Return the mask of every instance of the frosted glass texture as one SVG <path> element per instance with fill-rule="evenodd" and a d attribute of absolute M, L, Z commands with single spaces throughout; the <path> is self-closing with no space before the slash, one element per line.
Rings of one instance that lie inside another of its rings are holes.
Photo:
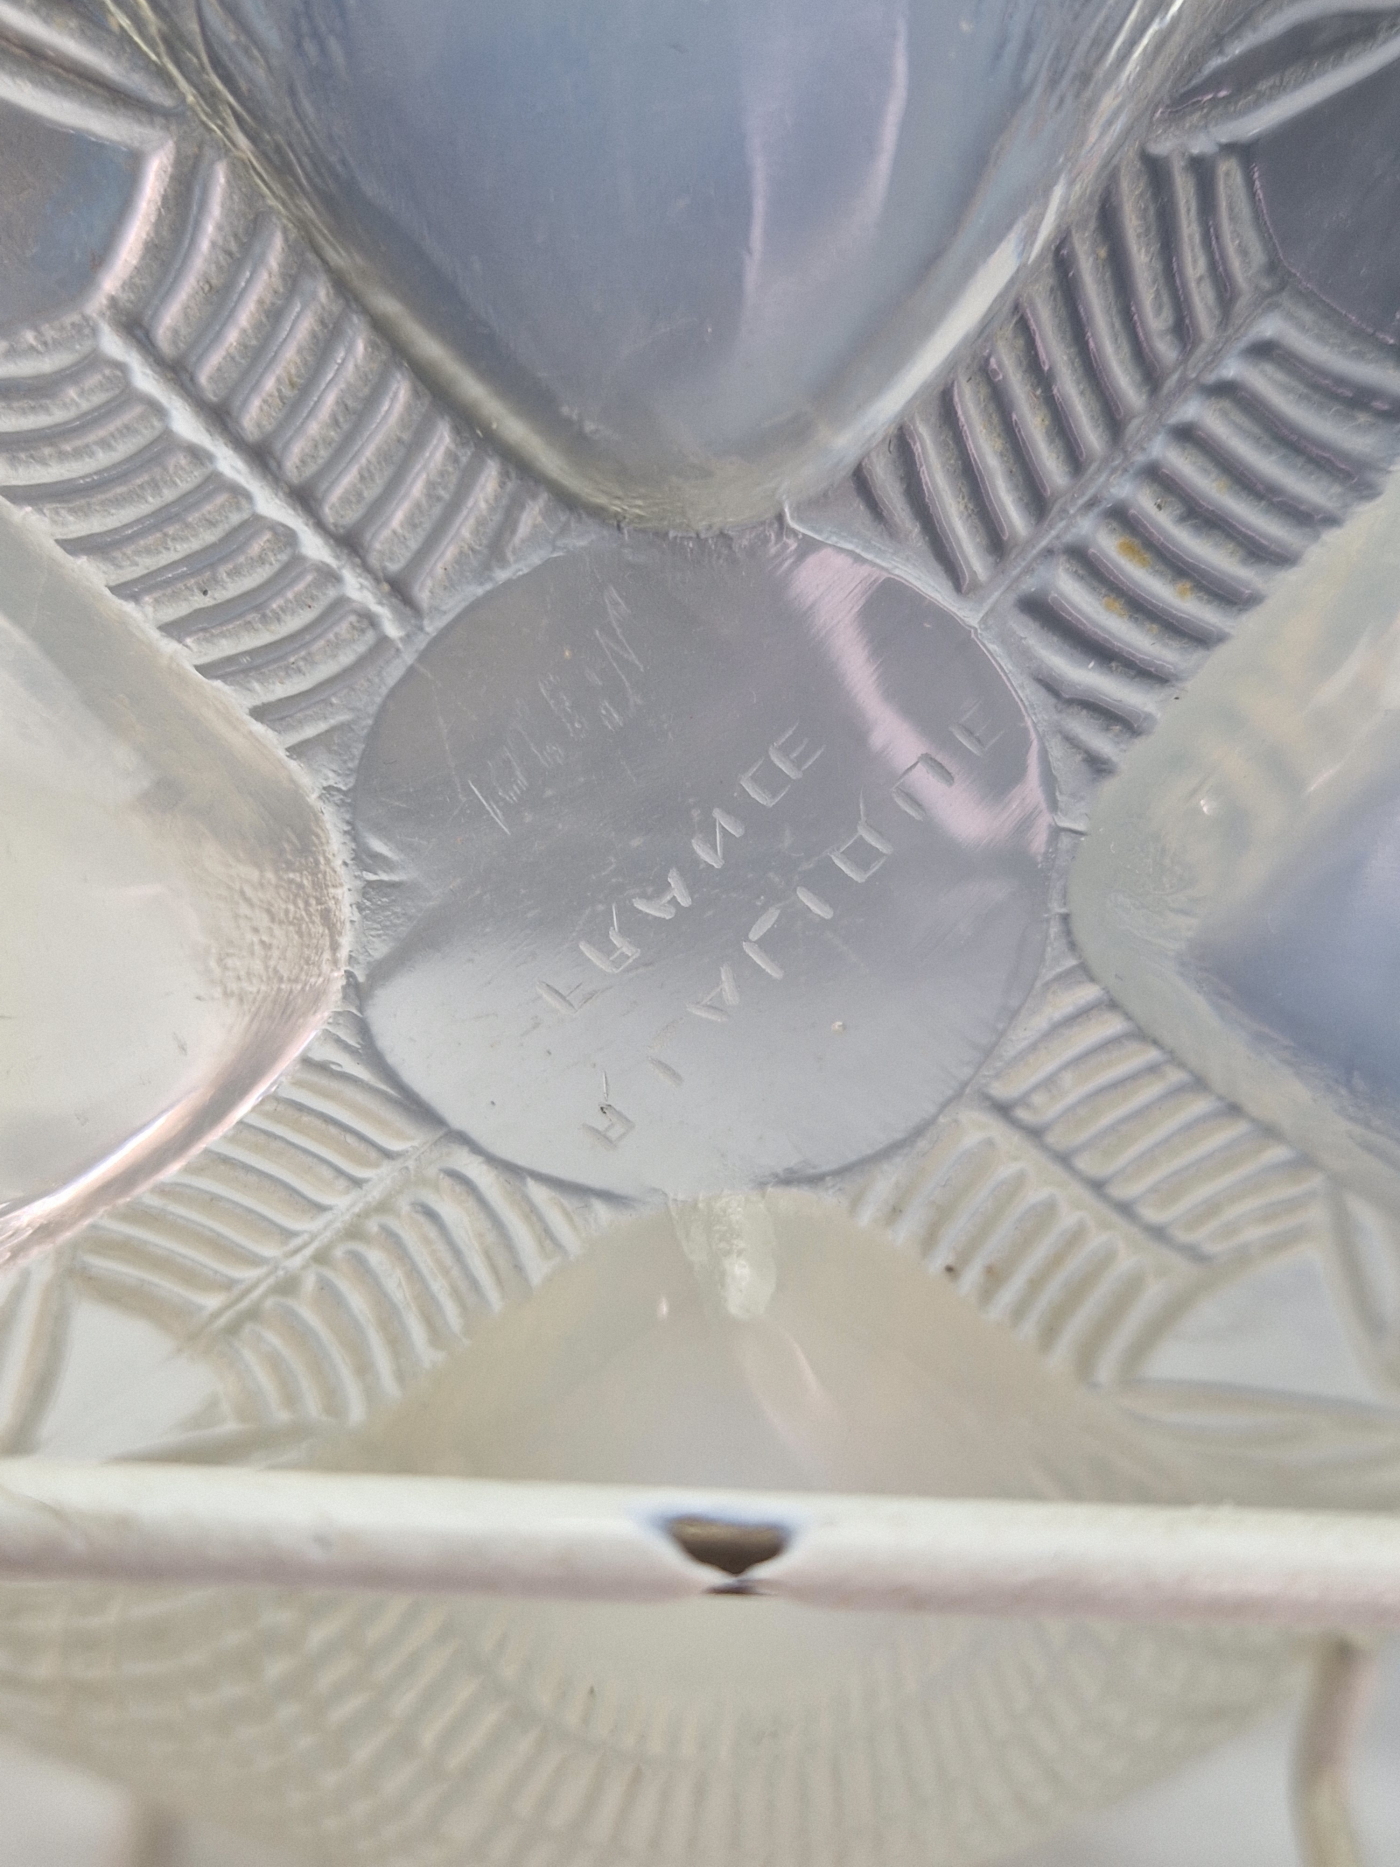
<path fill-rule="evenodd" d="M 1392 1014 L 1399 410 L 1395 128 L 1400 6 L 1274 3 L 634 5 L 39 0 L 0 8 L 0 881 L 0 1159 L 29 1258 L 0 1267 L 0 1445 L 7 1451 L 657 1483 L 683 1512 L 700 1484 L 744 1485 L 767 1522 L 779 1487 L 1394 1508 L 1400 1499 L 1400 1031 Z M 184 1808 L 339 1862 L 954 1867 L 1001 1858 L 1249 1723 L 1296 1679 L 1301 1647 L 1279 1632 L 849 1617 L 709 1598 L 678 1608 L 71 1586 L 46 1578 L 0 1595 L 0 1724 Z"/>
<path fill-rule="evenodd" d="M 64 556 L 6 507 L 0 507 L 0 825 L 0 897 L 4 903 L 0 974 L 0 1250 L 9 1255 L 63 1237 L 93 1212 L 173 1166 L 232 1121 L 302 1047 L 332 1003 L 343 940 L 343 890 L 323 824 L 312 802 L 271 748 L 251 737 L 238 714 L 160 647 L 133 631 L 113 600 L 91 589 Z"/>

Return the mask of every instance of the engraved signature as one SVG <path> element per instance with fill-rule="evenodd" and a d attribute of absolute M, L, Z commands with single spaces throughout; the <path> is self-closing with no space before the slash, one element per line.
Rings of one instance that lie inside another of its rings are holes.
<path fill-rule="evenodd" d="M 824 923 L 838 918 L 840 888 L 865 885 L 897 852 L 896 842 L 870 818 L 863 791 L 857 798 L 855 827 L 822 853 L 832 867 L 831 901 L 804 881 L 781 903 L 765 905 L 736 944 L 734 959 L 721 962 L 717 984 L 707 994 L 685 1005 L 685 1014 L 712 1023 L 726 1023 L 741 1004 L 740 963 L 745 960 L 776 983 L 785 977 L 783 966 L 765 944 L 787 910 L 797 906 Z M 647 924 L 675 922 L 694 906 L 706 874 L 724 869 L 729 847 L 748 834 L 745 819 L 729 806 L 714 805 L 710 812 L 710 828 L 691 837 L 689 848 L 702 870 L 688 878 L 679 860 L 671 863 L 657 892 L 629 896 L 630 908 L 643 919 L 624 930 L 616 903 L 611 907 L 609 924 L 598 937 L 578 941 L 578 951 L 593 970 L 611 980 L 643 958 L 648 946 Z M 774 811 L 821 758 L 826 748 L 802 736 L 799 722 L 773 738 L 762 755 L 737 776 L 734 789 L 763 811 Z M 931 783 L 954 786 L 954 773 L 932 753 L 924 752 L 889 786 L 889 799 L 904 817 L 921 824 L 932 817 L 919 795 Z M 541 979 L 536 989 L 551 1011 L 572 1019 L 609 989 L 607 982 L 584 983 L 567 990 Z M 623 1145 L 637 1124 L 611 1102 L 600 1106 L 603 1122 L 583 1124 L 587 1132 L 611 1150 Z M 656 1054 L 679 1021 L 672 1019 L 651 1042 L 648 1063 L 667 1086 L 682 1087 L 684 1079 L 675 1066 Z M 963 745 L 980 756 L 985 746 L 972 731 L 956 734 Z"/>

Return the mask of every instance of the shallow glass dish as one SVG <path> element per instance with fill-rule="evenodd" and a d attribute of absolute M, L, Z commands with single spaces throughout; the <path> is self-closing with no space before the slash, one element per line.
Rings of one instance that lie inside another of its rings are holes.
<path fill-rule="evenodd" d="M 1400 1198 L 1391 971 L 1400 355 L 1400 8 L 1277 4 L 576 8 L 162 0 L 105 7 L 0 7 L 0 1202 L 0 1444 L 10 1452 L 733 1489 L 788 1491 L 1393 1507 L 1400 1497 Z M 979 1862 L 1010 1853 L 1238 1729 L 1292 1687 L 1302 1647 L 1279 1632 L 974 1621 L 714 1600 L 648 1607 L 38 1583 L 0 1593 L 0 1724 L 180 1807 L 340 1862 Z"/>

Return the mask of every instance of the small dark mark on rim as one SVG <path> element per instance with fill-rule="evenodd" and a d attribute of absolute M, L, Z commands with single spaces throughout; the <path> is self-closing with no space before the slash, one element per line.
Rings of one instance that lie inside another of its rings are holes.
<path fill-rule="evenodd" d="M 668 1520 L 664 1527 L 678 1547 L 694 1561 L 734 1577 L 742 1576 L 757 1565 L 773 1559 L 783 1552 L 789 1542 L 789 1530 L 782 1525 L 745 1523 L 697 1516 L 683 1516 Z M 723 1588 L 720 1592 L 746 1592 L 740 1589 Z"/>

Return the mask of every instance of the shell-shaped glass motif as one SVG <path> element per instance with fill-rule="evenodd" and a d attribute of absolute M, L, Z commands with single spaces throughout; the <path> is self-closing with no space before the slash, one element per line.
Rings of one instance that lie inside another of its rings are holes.
<path fill-rule="evenodd" d="M 1400 8 L 1117 3 L 639 9 L 172 0 L 36 5 L 0 20 L 0 787 L 0 977 L 56 1060 L 22 1075 L 0 1002 L 0 1444 L 5 1451 L 696 1486 L 1393 1508 L 1400 1496 L 1400 1194 L 1394 1186 L 1395 1031 L 1380 988 L 1390 952 L 1395 463 L 1400 453 L 1393 128 Z M 642 1607 L 71 1585 L 45 1579 L 0 1597 L 0 1723 L 186 1809 L 341 1862 L 972 1864 L 1005 1856 L 1237 1729 L 1292 1685 L 1300 1648 L 1281 1633 L 834 1615 L 758 1599 Z"/>

